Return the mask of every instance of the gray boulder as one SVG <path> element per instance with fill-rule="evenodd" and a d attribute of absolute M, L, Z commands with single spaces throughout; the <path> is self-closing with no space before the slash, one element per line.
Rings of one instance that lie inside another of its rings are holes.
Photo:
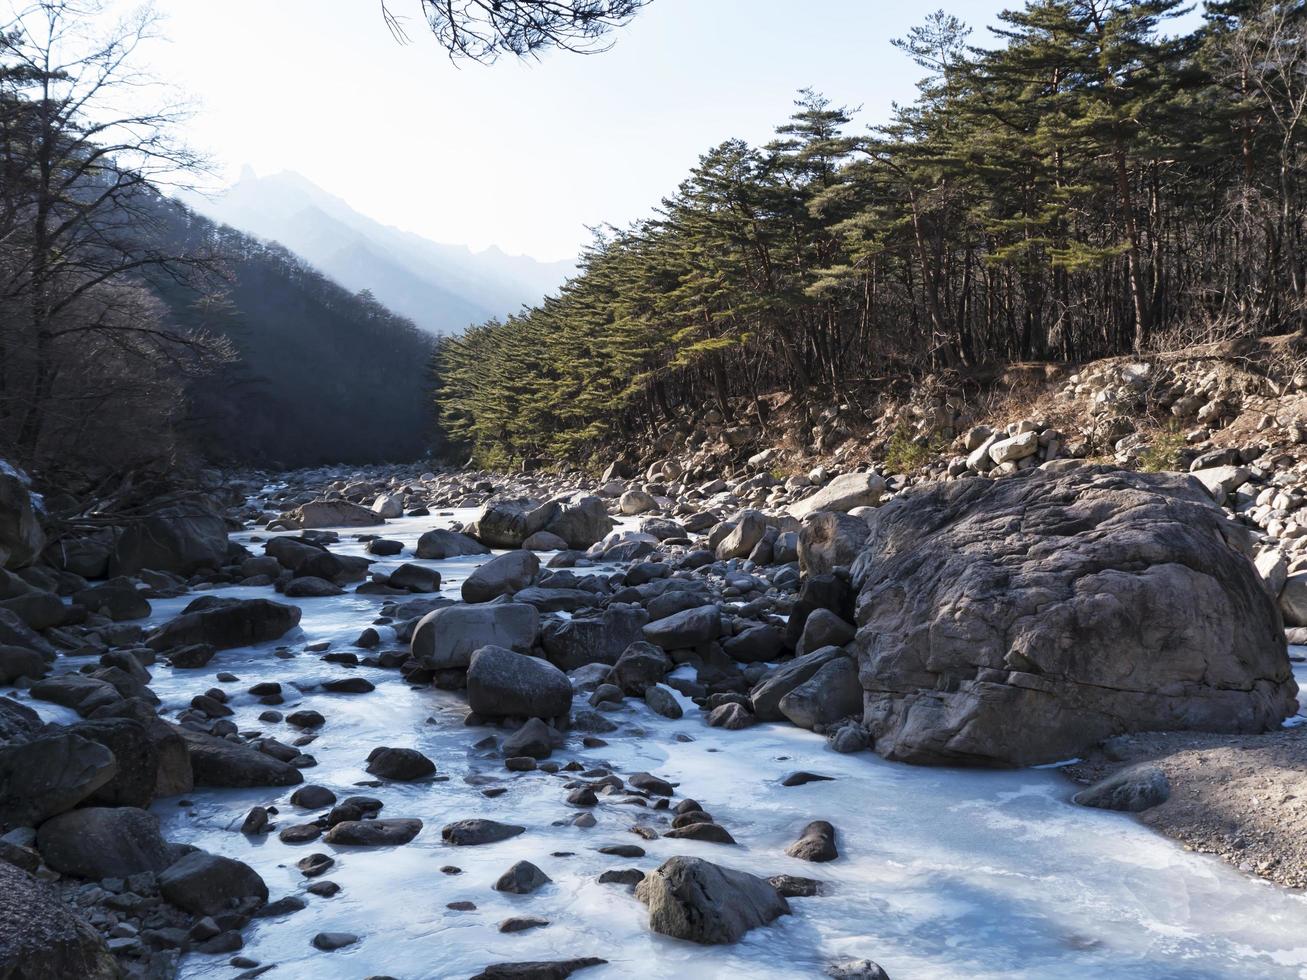
<path fill-rule="evenodd" d="M 708 604 L 684 610 L 643 626 L 644 637 L 647 641 L 664 649 L 677 649 L 694 647 L 715 640 L 721 633 L 721 613 L 716 605 Z"/>
<path fill-rule="evenodd" d="M 59 733 L 33 738 L 29 741 L 0 747 L 0 825 L 7 827 L 36 825 L 46 819 L 71 809 L 111 780 L 118 771 L 118 764 L 110 749 L 73 734 Z"/>
<path fill-rule="evenodd" d="M 636 897 L 649 907 L 651 929 L 660 934 L 702 944 L 728 944 L 737 942 L 751 929 L 767 924 L 790 911 L 788 903 L 768 881 L 748 873 L 723 867 L 698 858 L 677 855 L 644 878 L 636 887 Z"/>
<path fill-rule="evenodd" d="M 566 620 L 549 619 L 542 625 L 541 642 L 548 659 L 562 670 L 570 671 L 590 663 L 613 664 L 631 644 L 643 638 L 643 627 L 649 620 L 648 614 L 637 605 L 613 604 L 598 614 L 575 616 Z"/>
<path fill-rule="evenodd" d="M 1109 736 L 1133 731 L 1176 730 L 1259 732 L 1275 727 L 1297 708 L 1281 620 L 1252 563 L 1246 531 L 1228 520 L 1193 481 L 1182 477 L 1083 467 L 1041 470 L 996 481 L 973 479 L 914 488 L 880 509 L 853 572 L 858 596 L 856 649 L 864 694 L 864 721 L 879 753 L 890 759 L 931 764 L 1031 765 L 1069 758 Z"/>
<path fill-rule="evenodd" d="M 716 545 L 716 557 L 720 560 L 748 557 L 758 543 L 762 540 L 768 529 L 766 518 L 761 512 L 754 510 L 746 510 L 741 512 L 736 524 L 724 538 Z"/>
<path fill-rule="evenodd" d="M 217 650 L 253 645 L 277 639 L 298 626 L 302 614 L 299 607 L 264 599 L 216 599 L 192 611 L 187 611 L 152 632 L 145 642 L 155 651 L 163 651 L 173 647 L 206 644 Z M 192 603 L 186 610 L 191 610 L 197 603 Z"/>
<path fill-rule="evenodd" d="M 1097 782 L 1073 796 L 1073 802 L 1083 806 L 1129 812 L 1140 812 L 1162 804 L 1169 799 L 1171 791 L 1170 783 L 1164 771 L 1159 766 L 1148 764 L 1138 764 L 1121 770 Z"/>
<path fill-rule="evenodd" d="M 36 509 L 28 477 L 0 458 L 0 568 L 18 568 L 28 565 L 38 557 L 45 546 L 45 538 Z"/>
<path fill-rule="evenodd" d="M 416 556 L 421 559 L 429 559 L 440 560 L 459 556 L 490 554 L 490 549 L 467 535 L 446 529 L 434 529 L 425 533 L 419 538 L 416 548 Z"/>
<path fill-rule="evenodd" d="M 309 529 L 339 527 L 360 527 L 384 524 L 386 519 L 369 508 L 346 500 L 319 500 L 305 503 L 277 521 L 279 525 L 295 529 Z"/>
<path fill-rule="evenodd" d="M 485 503 L 466 531 L 483 544 L 493 548 L 519 549 L 525 540 L 538 531 L 544 530 L 559 516 L 560 508 L 557 503 L 542 503 L 529 498 L 513 498 L 495 497 Z"/>
<path fill-rule="evenodd" d="M 540 563 L 535 554 L 527 550 L 519 550 L 496 556 L 474 570 L 463 583 L 461 592 L 463 600 L 470 603 L 488 602 L 502 595 L 510 595 L 530 586 L 539 571 Z"/>
<path fill-rule="evenodd" d="M 862 702 L 862 691 L 858 681 L 858 668 L 850 657 L 838 657 L 823 665 L 807 680 L 790 690 L 778 703 L 778 710 L 796 726 L 810 730 L 818 726 L 826 726 L 850 716 L 861 716 Z"/>
<path fill-rule="evenodd" d="M 246 745 L 183 728 L 177 728 L 187 743 L 195 786 L 224 787 L 252 787 L 297 785 L 304 780 L 299 769 Z"/>
<path fill-rule="evenodd" d="M 424 616 L 413 631 L 410 653 L 426 668 L 436 670 L 467 667 L 475 650 L 487 646 L 498 646 L 524 653 L 531 649 L 539 632 L 540 614 L 534 606 L 518 603 L 496 603 L 477 605 L 454 605 L 435 610 Z"/>
<path fill-rule="evenodd" d="M 811 678 L 826 664 L 840 658 L 849 659 L 847 654 L 838 647 L 825 647 L 799 657 L 782 665 L 762 679 L 750 692 L 750 701 L 753 712 L 760 721 L 779 721 L 785 717 L 780 708 L 780 701 L 793 690 Z"/>
<path fill-rule="evenodd" d="M 565 542 L 567 548 L 582 550 L 587 549 L 605 537 L 617 525 L 610 516 L 603 501 L 596 496 L 584 496 L 564 506 L 544 530 Z"/>
<path fill-rule="evenodd" d="M 97 931 L 84 920 L 70 912 L 54 889 L 11 864 L 0 860 L 0 976 L 14 980 L 116 980 L 122 975 L 115 960 Z"/>
<path fill-rule="evenodd" d="M 861 518 L 838 512 L 818 511 L 807 516 L 799 533 L 798 544 L 798 556 L 801 570 L 806 574 L 813 575 L 829 574 L 837 567 L 849 568 L 860 552 L 869 532 L 867 522 Z"/>
<path fill-rule="evenodd" d="M 160 872 L 172 864 L 176 856 L 174 847 L 165 841 L 160 832 L 158 818 L 145 810 L 132 807 L 89 807 L 69 811 L 44 822 L 37 832 L 37 847 L 47 865 L 60 873 L 91 880 L 113 877 L 120 878 L 143 872 Z"/>
<path fill-rule="evenodd" d="M 201 851 L 193 851 L 168 867 L 158 877 L 159 891 L 165 899 L 179 908 L 196 916 L 214 916 L 235 909 L 254 910 L 267 903 L 268 893 L 267 886 L 257 872 L 242 862 Z"/>
<path fill-rule="evenodd" d="M 198 502 L 169 505 L 127 524 L 115 543 L 108 569 L 110 575 L 134 575 L 145 569 L 189 575 L 201 568 L 218 568 L 224 563 L 228 544 L 227 527 L 222 515 Z"/>
<path fill-rule="evenodd" d="M 819 511 L 847 512 L 858 506 L 875 506 L 879 504 L 886 489 L 885 480 L 873 472 L 844 474 L 836 477 L 816 493 L 789 507 L 790 515 L 800 519 Z"/>
<path fill-rule="evenodd" d="M 570 710 L 573 691 L 566 674 L 547 661 L 498 646 L 485 646 L 473 653 L 467 675 L 468 705 L 475 713 L 488 717 L 512 716 L 546 718 L 566 716 Z"/>

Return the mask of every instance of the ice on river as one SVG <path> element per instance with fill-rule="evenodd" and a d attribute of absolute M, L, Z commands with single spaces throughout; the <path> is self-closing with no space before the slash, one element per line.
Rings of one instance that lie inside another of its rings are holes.
<path fill-rule="evenodd" d="M 464 727 L 462 697 L 431 689 L 411 690 L 394 671 L 357 668 L 378 686 L 368 695 L 295 694 L 292 682 L 349 673 L 302 650 L 306 642 L 325 640 L 346 650 L 383 600 L 351 594 L 302 600 L 302 632 L 283 638 L 297 656 L 278 660 L 267 647 L 223 652 L 201 671 L 154 670 L 154 687 L 172 714 L 230 670 L 241 680 L 228 685 L 239 726 L 290 741 L 298 731 L 256 720 L 263 708 L 243 691 L 258 681 L 279 680 L 287 690 L 286 712 L 303 703 L 327 716 L 305 778 L 346 795 L 376 795 L 386 803 L 382 816 L 422 818 L 424 831 L 408 846 L 373 850 L 282 844 L 276 837 L 246 838 L 237 829 L 251 805 L 277 805 L 282 826 L 311 816 L 289 805 L 290 790 L 196 790 L 186 807 L 167 799 L 154 805 L 168 837 L 246 861 L 261 873 L 275 898 L 295 892 L 309 902 L 305 911 L 251 925 L 242 955 L 276 966 L 265 977 L 358 978 L 378 973 L 403 978 L 466 978 L 493 962 L 600 956 L 610 964 L 577 975 L 586 978 L 810 978 L 839 958 L 870 957 L 895 978 L 1270 978 L 1307 976 L 1307 902 L 1300 895 L 1245 877 L 1211 858 L 1194 855 L 1122 815 L 1071 806 L 1069 785 L 1055 770 L 981 771 L 917 768 L 887 763 L 870 753 L 845 756 L 828 751 L 822 738 L 787 725 L 765 725 L 737 733 L 708 729 L 690 701 L 684 719 L 669 722 L 630 700 L 607 747 L 586 750 L 575 737 L 553 757 L 628 774 L 645 769 L 680 784 L 677 793 L 697 799 L 741 844 L 733 847 L 687 841 L 643 841 L 627 830 L 634 822 L 656 822 L 661 813 L 601 801 L 594 829 L 554 826 L 578 812 L 564 804 L 563 775 L 507 773 L 494 753 L 472 748 L 489 730 Z M 794 913 L 728 947 L 699 947 L 650 933 L 645 910 L 623 886 L 597 884 L 598 873 L 613 867 L 653 868 L 675 854 L 691 854 L 765 876 L 783 872 L 828 880 L 829 896 L 790 900 Z M 360 788 L 367 753 L 377 745 L 416 747 L 432 758 L 447 781 Z M 494 845 L 458 849 L 441 843 L 441 826 L 471 816 L 524 824 L 526 834 Z M 816 866 L 787 857 L 783 850 L 812 819 L 828 819 L 839 829 L 840 859 Z M 309 896 L 294 862 L 314 851 L 332 852 L 337 863 L 326 876 L 343 887 L 334 899 Z M 530 896 L 492 891 L 495 878 L 520 858 L 537 863 L 554 881 Z M 185 978 L 231 977 L 230 956 L 188 955 L 181 966 Z M 362 942 L 336 953 L 317 952 L 309 941 L 322 930 L 357 933 Z M 392 521 L 383 532 L 411 544 L 440 518 Z M 512 914 L 548 918 L 549 927 L 503 936 L 495 926 Z M 450 594 L 481 558 L 438 562 Z M 649 854 L 636 860 L 600 856 L 595 849 L 615 842 L 641 844 Z M 779 779 L 798 768 L 833 776 L 834 780 L 783 789 Z M 472 776 L 491 777 L 508 792 L 489 800 Z M 156 603 L 155 619 L 168 618 L 192 597 Z M 476 902 L 476 912 L 449 911 L 448 902 Z M 339 551 L 363 553 L 346 530 Z M 269 595 L 268 589 L 226 589 L 222 594 Z"/>

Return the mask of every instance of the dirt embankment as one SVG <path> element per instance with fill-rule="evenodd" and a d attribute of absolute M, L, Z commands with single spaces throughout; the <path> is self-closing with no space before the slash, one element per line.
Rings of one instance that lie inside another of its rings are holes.
<path fill-rule="evenodd" d="M 1162 768 L 1172 786 L 1169 800 L 1137 815 L 1143 823 L 1183 843 L 1187 849 L 1218 856 L 1242 870 L 1293 888 L 1307 887 L 1307 729 L 1306 725 L 1261 735 L 1245 736 L 1193 733 L 1150 733 L 1114 738 L 1083 761 L 1064 770 L 1075 782 L 1088 784 L 1128 766 L 1147 761 Z"/>

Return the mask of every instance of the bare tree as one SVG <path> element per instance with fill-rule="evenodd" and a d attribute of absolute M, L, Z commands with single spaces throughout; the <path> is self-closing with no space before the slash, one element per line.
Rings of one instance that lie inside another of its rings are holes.
<path fill-rule="evenodd" d="M 175 137 L 176 126 L 184 117 L 184 107 L 161 97 L 162 90 L 132 65 L 140 46 L 155 37 L 156 16 L 148 6 L 135 11 L 102 35 L 95 32 L 105 13 L 99 0 L 37 0 L 16 10 L 8 24 L 0 24 L 0 144 L 6 181 L 0 188 L 0 328 L 0 437 L 25 461 L 34 458 L 57 390 L 60 364 L 70 348 L 83 348 L 110 333 L 133 334 L 133 345 L 192 345 L 194 340 L 171 332 L 159 319 L 116 316 L 123 284 L 181 277 L 207 266 L 213 256 L 198 253 L 178 254 L 155 225 L 161 210 L 158 186 L 181 183 L 204 162 Z"/>
<path fill-rule="evenodd" d="M 604 40 L 613 30 L 625 25 L 649 0 L 419 0 L 422 18 L 452 59 L 491 63 L 504 53 L 520 57 L 535 55 L 544 49 L 555 48 L 576 53 L 593 53 L 606 50 L 612 45 Z M 397 38 L 407 40 L 401 16 L 394 13 L 388 0 L 382 0 L 383 17 Z"/>

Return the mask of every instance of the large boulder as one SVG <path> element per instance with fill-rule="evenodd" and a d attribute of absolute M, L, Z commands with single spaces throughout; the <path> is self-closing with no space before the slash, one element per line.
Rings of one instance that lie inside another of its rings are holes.
<path fill-rule="evenodd" d="M 819 511 L 847 512 L 859 506 L 875 506 L 879 504 L 886 489 L 886 481 L 874 472 L 844 474 L 834 478 L 825 486 L 812 495 L 790 506 L 789 514 L 800 519 Z"/>
<path fill-rule="evenodd" d="M 481 555 L 490 553 L 490 549 L 467 535 L 447 529 L 434 529 L 424 533 L 418 540 L 415 551 L 417 558 L 439 560 L 467 555 Z"/>
<path fill-rule="evenodd" d="M 510 595 L 530 586 L 539 571 L 540 565 L 539 559 L 531 551 L 522 549 L 495 556 L 474 570 L 462 584 L 461 591 L 463 601 L 471 603 L 488 602 L 502 595 Z"/>
<path fill-rule="evenodd" d="M 823 575 L 831 573 L 838 567 L 849 568 L 859 553 L 868 536 L 868 526 L 865 520 L 845 513 L 833 511 L 820 511 L 808 514 L 798 535 L 798 555 L 801 571 L 809 575 Z"/>
<path fill-rule="evenodd" d="M 71 912 L 52 888 L 11 864 L 0 861 L 0 976 L 12 980 L 117 980 L 121 974 L 115 960 L 97 931 L 85 921 Z"/>
<path fill-rule="evenodd" d="M 866 547 L 854 566 L 859 632 L 851 647 L 858 653 L 866 723 L 879 753 L 890 759 L 933 764 L 1030 765 L 1068 758 L 1109 736 L 1131 731 L 1180 730 L 1259 732 L 1275 727 L 1297 708 L 1281 618 L 1252 564 L 1247 534 L 1211 502 L 1203 490 L 1188 478 L 1078 466 L 1041 469 L 997 481 L 978 479 L 935 484 L 906 492 L 876 513 Z"/>
<path fill-rule="evenodd" d="M 513 549 L 520 548 L 525 540 L 537 531 L 545 530 L 559 515 L 561 509 L 557 503 L 544 503 L 528 498 L 514 498 L 494 497 L 485 503 L 466 532 L 488 547 Z"/>
<path fill-rule="evenodd" d="M 707 604 L 681 611 L 649 623 L 643 627 L 644 638 L 649 642 L 664 649 L 692 648 L 715 639 L 721 634 L 721 613 L 717 605 Z"/>
<path fill-rule="evenodd" d="M 57 538 L 46 545 L 42 555 L 44 560 L 57 569 L 68 571 L 88 579 L 98 579 L 106 576 L 109 564 L 118 537 L 123 529 L 109 527 L 78 536 L 69 535 Z"/>
<path fill-rule="evenodd" d="M 201 502 L 188 502 L 169 505 L 126 524 L 116 541 L 109 562 L 109 575 L 134 575 L 145 569 L 189 575 L 202 568 L 218 568 L 224 563 L 228 544 L 227 527 L 223 517 Z"/>
<path fill-rule="evenodd" d="M 0 568 L 19 568 L 29 564 L 39 556 L 45 545 L 45 537 L 37 514 L 36 501 L 31 491 L 29 477 L 0 458 Z"/>
<path fill-rule="evenodd" d="M 114 807 L 148 807 L 154 797 L 158 778 L 159 754 L 155 742 L 145 724 L 131 718 L 105 718 L 81 722 L 68 731 L 103 746 L 111 751 L 117 763 L 117 772 L 111 780 L 98 788 L 88 797 L 88 801 Z"/>
<path fill-rule="evenodd" d="M 183 728 L 177 730 L 185 739 L 189 753 L 194 785 L 213 787 L 255 787 L 296 785 L 304 780 L 299 769 L 244 744 Z"/>
<path fill-rule="evenodd" d="M 411 653 L 427 669 L 440 670 L 467 667 L 475 650 L 485 646 L 500 646 L 524 653 L 530 650 L 539 631 L 540 615 L 535 606 L 519 603 L 497 603 L 491 604 L 449 606 L 430 612 L 421 619 L 414 630 L 411 641 Z"/>
<path fill-rule="evenodd" d="M 249 866 L 239 861 L 201 851 L 193 851 L 163 870 L 158 879 L 160 892 L 165 899 L 179 908 L 196 916 L 213 916 L 235 909 L 250 911 L 265 905 L 268 897 L 268 890 L 262 878 Z"/>
<path fill-rule="evenodd" d="M 548 718 L 566 716 L 570 710 L 573 691 L 566 674 L 546 661 L 497 646 L 486 646 L 476 651 L 472 656 L 467 675 L 468 705 L 475 713 L 488 717 L 518 716 Z"/>
<path fill-rule="evenodd" d="M 23 742 L 0 747 L 0 827 L 33 826 L 46 819 L 71 809 L 114 778 L 119 765 L 110 749 L 71 733 L 52 733 Z"/>
<path fill-rule="evenodd" d="M 758 682 L 750 693 L 750 705 L 758 719 L 766 721 L 778 721 L 786 716 L 780 709 L 780 702 L 789 694 L 814 676 L 832 660 L 849 658 L 839 647 L 830 646 L 813 651 L 781 665 Z"/>
<path fill-rule="evenodd" d="M 858 668 L 850 657 L 837 657 L 823 665 L 807 680 L 790 690 L 778 703 L 778 710 L 795 725 L 810 730 L 820 726 L 827 726 L 849 716 L 860 716 L 862 712 L 862 696 L 858 681 Z"/>
<path fill-rule="evenodd" d="M 762 513 L 756 510 L 744 510 L 740 515 L 735 525 L 716 546 L 716 557 L 720 560 L 748 557 L 758 543 L 762 540 L 768 529 L 766 518 Z"/>
<path fill-rule="evenodd" d="M 38 830 L 37 847 L 47 865 L 60 873 L 91 880 L 113 877 L 120 878 L 143 872 L 160 872 L 174 862 L 176 849 L 165 841 L 160 831 L 158 818 L 148 811 L 133 807 L 88 807 L 70 811 L 45 821 Z"/>
<path fill-rule="evenodd" d="M 277 523 L 283 526 L 296 529 L 308 529 L 342 527 L 358 527 L 384 524 L 386 519 L 369 508 L 346 500 L 319 500 L 305 503 L 280 519 Z"/>
<path fill-rule="evenodd" d="M 643 638 L 643 626 L 650 620 L 647 612 L 638 606 L 618 603 L 609 606 L 600 613 L 573 617 L 566 620 L 548 619 L 542 625 L 541 642 L 549 662 L 568 672 L 589 663 L 614 664 L 630 645 Z"/>
<path fill-rule="evenodd" d="M 298 625 L 302 614 L 298 606 L 261 599 L 223 599 L 204 597 L 211 600 L 196 608 L 203 600 L 192 603 L 185 612 L 152 632 L 147 639 L 147 645 L 157 651 L 195 644 L 206 644 L 217 650 L 253 645 L 277 639 Z"/>
<path fill-rule="evenodd" d="M 545 530 L 563 540 L 568 548 L 584 550 L 601 540 L 616 526 L 616 522 L 610 517 L 603 501 L 596 496 L 583 496 L 563 506 L 557 515 L 550 521 Z"/>
<path fill-rule="evenodd" d="M 657 933 L 702 944 L 728 944 L 737 942 L 751 929 L 767 924 L 790 911 L 788 903 L 768 881 L 748 873 L 720 866 L 696 857 L 678 856 L 670 859 L 645 877 L 636 887 L 636 897 L 649 907 L 651 929 Z"/>
<path fill-rule="evenodd" d="M 0 744 L 23 741 L 37 733 L 44 725 L 37 712 L 25 705 L 9 698 L 0 697 Z"/>

